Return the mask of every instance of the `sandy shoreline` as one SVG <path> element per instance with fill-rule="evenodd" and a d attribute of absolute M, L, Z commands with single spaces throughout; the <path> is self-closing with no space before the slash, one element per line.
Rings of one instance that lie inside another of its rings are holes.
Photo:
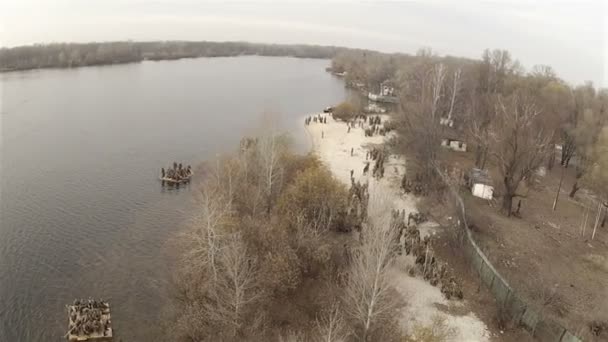
<path fill-rule="evenodd" d="M 379 180 L 371 176 L 371 170 L 367 175 L 363 175 L 363 169 L 366 163 L 366 153 L 375 145 L 380 145 L 384 143 L 386 137 L 378 135 L 366 137 L 364 133 L 365 125 L 361 127 L 357 125 L 349 130 L 346 122 L 336 121 L 330 114 L 316 114 L 328 119 L 326 124 L 311 122 L 305 129 L 311 140 L 312 151 L 331 171 L 335 177 L 346 185 L 350 185 L 350 173 L 353 169 L 353 179 L 362 183 L 369 183 L 370 192 L 378 190 L 391 195 L 393 209 L 405 210 L 406 216 L 412 212 L 416 212 L 416 200 L 413 196 L 404 194 L 399 185 L 405 171 L 405 159 L 395 156 L 390 156 L 385 163 L 385 176 Z M 399 320 L 406 331 L 410 331 L 417 324 L 426 325 L 430 324 L 435 316 L 444 317 L 447 325 L 455 329 L 455 335 L 450 341 L 490 341 L 490 333 L 486 325 L 473 313 L 469 311 L 467 315 L 452 315 L 440 310 L 441 306 L 460 307 L 466 307 L 466 301 L 447 300 L 441 293 L 439 288 L 433 286 L 418 276 L 414 277 L 408 275 L 406 270 L 409 265 L 413 265 L 414 261 L 412 256 L 403 255 L 398 257 L 397 261 L 391 272 L 393 286 L 402 297 L 406 305 L 400 309 L 401 315 Z M 388 115 L 381 115 L 383 122 L 387 119 Z"/>

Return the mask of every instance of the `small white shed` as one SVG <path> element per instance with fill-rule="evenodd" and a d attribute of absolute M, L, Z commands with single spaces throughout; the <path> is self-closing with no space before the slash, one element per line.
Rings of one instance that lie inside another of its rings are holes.
<path fill-rule="evenodd" d="M 442 117 L 440 119 L 440 124 L 444 126 L 453 127 L 454 125 L 454 120 L 450 118 Z"/>
<path fill-rule="evenodd" d="M 442 146 L 451 150 L 461 152 L 467 152 L 467 146 L 466 142 L 463 137 L 464 133 L 460 130 L 453 127 L 453 120 L 450 126 L 450 121 L 444 121 L 445 124 L 441 124 L 441 146 Z"/>
<path fill-rule="evenodd" d="M 471 189 L 472 194 L 477 197 L 490 200 L 493 198 L 494 187 L 493 187 L 491 179 L 488 174 L 487 171 L 475 168 L 473 168 L 470 173 L 469 178 L 469 185 Z"/>
<path fill-rule="evenodd" d="M 493 186 L 485 184 L 478 183 L 474 183 L 472 189 L 472 194 L 477 197 L 490 200 L 493 198 Z"/>
<path fill-rule="evenodd" d="M 458 139 L 443 138 L 441 144 L 442 146 L 450 149 L 454 151 L 465 152 L 466 152 L 467 148 L 466 142 L 463 141 Z"/>

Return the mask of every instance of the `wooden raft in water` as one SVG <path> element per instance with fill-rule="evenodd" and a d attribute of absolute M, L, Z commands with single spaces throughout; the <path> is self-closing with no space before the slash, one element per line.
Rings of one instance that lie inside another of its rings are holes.
<path fill-rule="evenodd" d="M 192 171 L 186 178 L 182 178 L 178 180 L 172 178 L 166 177 L 160 177 L 160 179 L 162 182 L 166 182 L 170 184 L 178 184 L 187 183 L 191 180 L 193 173 Z"/>
<path fill-rule="evenodd" d="M 69 322 L 68 327 L 67 340 L 71 342 L 81 341 L 102 342 L 109 342 L 113 341 L 113 331 L 111 321 L 110 307 L 108 302 L 89 299 L 90 300 L 75 300 L 73 305 L 67 305 L 68 316 Z"/>

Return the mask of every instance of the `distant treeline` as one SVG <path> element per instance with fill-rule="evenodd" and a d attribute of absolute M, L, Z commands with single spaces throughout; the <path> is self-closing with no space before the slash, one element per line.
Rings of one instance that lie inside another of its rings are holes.
<path fill-rule="evenodd" d="M 239 42 L 207 42 L 171 41 L 137 42 L 125 41 L 121 42 L 85 43 L 64 43 L 40 44 L 0 49 L 0 71 L 7 71 L 46 68 L 66 68 L 97 65 L 130 63 L 145 60 L 167 60 L 184 58 L 207 57 L 222 57 L 246 55 L 277 56 L 286 56 L 304 58 L 333 58 L 337 53 L 348 49 L 340 47 L 307 45 L 286 45 Z"/>

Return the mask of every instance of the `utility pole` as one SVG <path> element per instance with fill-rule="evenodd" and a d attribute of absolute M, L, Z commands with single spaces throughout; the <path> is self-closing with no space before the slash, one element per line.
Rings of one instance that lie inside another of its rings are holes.
<path fill-rule="evenodd" d="M 556 209 L 557 203 L 561 189 L 564 176 L 565 172 L 565 168 L 563 165 L 562 168 L 559 184 L 556 195 L 554 201 L 552 210 L 555 211 Z"/>

